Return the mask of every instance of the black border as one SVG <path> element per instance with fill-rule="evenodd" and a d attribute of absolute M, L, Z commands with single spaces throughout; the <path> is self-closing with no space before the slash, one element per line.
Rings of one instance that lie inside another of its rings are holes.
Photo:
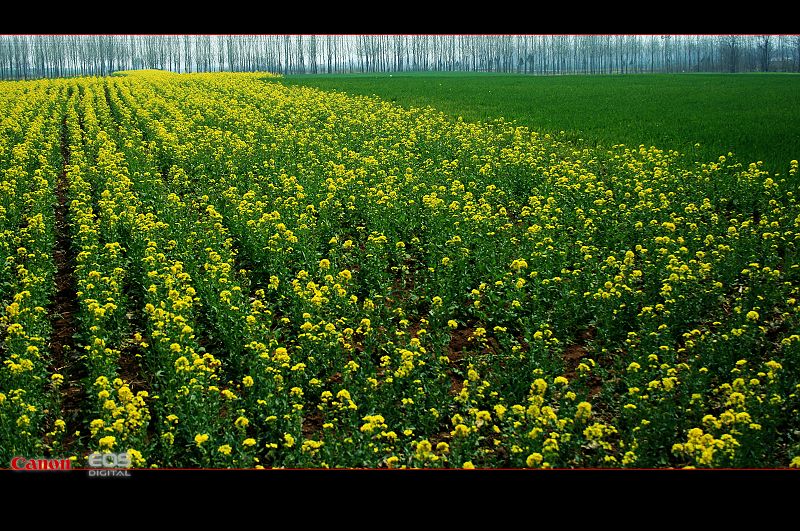
<path fill-rule="evenodd" d="M 481 3 L 471 6 L 422 2 L 345 4 L 339 3 L 309 4 L 283 4 L 278 11 L 272 4 L 220 4 L 216 6 L 174 5 L 168 10 L 164 4 L 138 2 L 113 6 L 100 4 L 69 8 L 31 7 L 29 13 L 22 11 L 0 19 L 0 34 L 666 34 L 798 34 L 800 30 L 788 9 L 777 5 L 756 10 L 729 5 L 661 3 L 651 4 L 628 2 L 585 4 L 541 3 Z"/>

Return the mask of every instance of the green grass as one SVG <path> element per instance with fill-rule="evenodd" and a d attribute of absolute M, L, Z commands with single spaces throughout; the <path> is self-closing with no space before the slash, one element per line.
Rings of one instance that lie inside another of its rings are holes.
<path fill-rule="evenodd" d="M 618 143 L 652 146 L 680 151 L 695 160 L 708 161 L 732 151 L 740 162 L 763 161 L 766 169 L 784 174 L 789 160 L 800 158 L 800 74 L 669 74 L 612 76 L 538 76 L 495 74 L 465 74 L 421 73 L 417 74 L 343 75 L 315 75 L 287 76 L 281 81 L 288 85 L 306 85 L 364 95 L 376 95 L 404 106 L 433 106 L 452 116 L 474 121 L 502 117 L 539 131 L 566 131 L 569 136 L 592 144 L 611 145 Z"/>

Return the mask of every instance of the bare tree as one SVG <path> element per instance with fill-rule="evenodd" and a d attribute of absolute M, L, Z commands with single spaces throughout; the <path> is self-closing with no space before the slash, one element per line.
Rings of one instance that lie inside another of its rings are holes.
<path fill-rule="evenodd" d="M 772 43 L 771 36 L 767 35 L 762 35 L 758 44 L 761 71 L 766 72 L 770 71 L 770 64 L 772 49 Z"/>
<path fill-rule="evenodd" d="M 731 73 L 736 72 L 737 70 L 739 59 L 739 39 L 734 35 L 730 35 L 724 39 L 723 50 L 724 54 L 727 59 L 728 68 Z"/>
<path fill-rule="evenodd" d="M 287 74 L 328 72 L 455 71 L 489 71 L 543 74 L 672 72 L 800 71 L 800 36 L 742 36 L 652 35 L 648 36 L 558 35 L 364 35 L 358 36 L 336 35 L 273 35 L 183 36 L 173 35 L 117 36 L 110 35 L 62 36 L 0 35 L 0 79 L 20 79 L 72 75 L 106 75 L 117 70 L 151 68 L 183 72 L 212 71 L 272 71 Z"/>

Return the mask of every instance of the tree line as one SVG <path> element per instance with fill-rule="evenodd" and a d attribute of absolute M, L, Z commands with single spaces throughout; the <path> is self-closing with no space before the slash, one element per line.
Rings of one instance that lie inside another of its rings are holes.
<path fill-rule="evenodd" d="M 286 74 L 327 73 L 434 71 L 505 72 L 535 74 L 603 74 L 699 72 L 746 72 L 763 71 L 800 72 L 800 35 L 390 35 L 2 35 L 0 39 L 0 79 L 24 79 L 81 75 L 106 75 L 118 70 L 159 69 L 181 72 L 239 71 L 267 71 Z"/>

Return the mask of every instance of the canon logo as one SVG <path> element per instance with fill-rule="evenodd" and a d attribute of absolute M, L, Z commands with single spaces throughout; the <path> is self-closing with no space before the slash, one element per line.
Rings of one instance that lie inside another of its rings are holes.
<path fill-rule="evenodd" d="M 50 471 L 71 470 L 72 464 L 71 460 L 67 458 L 57 459 L 35 458 L 30 459 L 18 456 L 11 459 L 10 467 L 14 470 L 39 471 Z"/>

